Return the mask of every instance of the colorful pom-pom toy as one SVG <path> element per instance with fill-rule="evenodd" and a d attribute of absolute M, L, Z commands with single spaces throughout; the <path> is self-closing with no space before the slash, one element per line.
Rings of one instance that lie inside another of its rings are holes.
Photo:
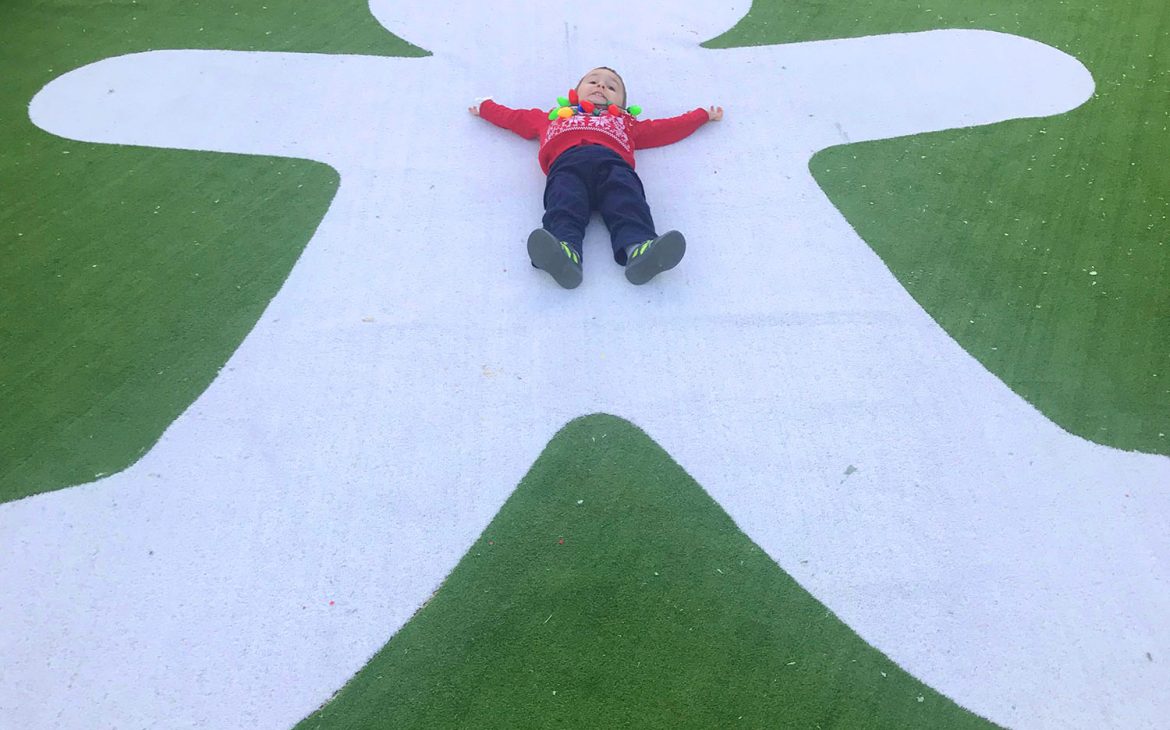
<path fill-rule="evenodd" d="M 613 116 L 619 116 L 624 112 L 636 118 L 642 111 L 640 106 L 634 105 L 624 108 L 615 104 L 610 104 L 602 108 L 587 100 L 580 99 L 576 89 L 571 89 L 566 97 L 562 96 L 557 98 L 557 106 L 551 109 L 548 117 L 550 121 L 560 118 L 567 118 L 578 114 L 596 116 L 607 113 Z"/>

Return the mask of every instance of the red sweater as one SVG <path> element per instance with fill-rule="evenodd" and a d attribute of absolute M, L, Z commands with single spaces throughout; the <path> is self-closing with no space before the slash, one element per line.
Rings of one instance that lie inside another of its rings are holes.
<path fill-rule="evenodd" d="M 601 144 L 617 153 L 633 168 L 635 164 L 634 149 L 667 145 L 684 139 L 710 119 L 708 113 L 701 107 L 680 116 L 656 120 L 639 121 L 626 113 L 616 116 L 605 114 L 599 116 L 579 115 L 549 121 L 549 111 L 537 109 L 516 110 L 496 103 L 489 99 L 482 102 L 479 109 L 482 118 L 500 127 L 510 130 L 527 139 L 540 138 L 538 159 L 543 171 L 547 174 L 554 160 L 562 153 L 571 147 L 585 143 Z"/>

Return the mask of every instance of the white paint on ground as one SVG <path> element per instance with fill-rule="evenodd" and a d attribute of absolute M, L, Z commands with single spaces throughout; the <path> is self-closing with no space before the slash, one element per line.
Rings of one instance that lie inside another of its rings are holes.
<path fill-rule="evenodd" d="M 777 562 L 862 636 L 928 684 L 999 723 L 1022 727 L 1153 727 L 1170 715 L 1168 545 L 1170 461 L 1089 444 L 1058 429 L 966 354 L 912 299 L 822 194 L 806 168 L 811 154 L 828 145 L 1065 112 L 1090 96 L 1093 80 L 1077 61 L 1035 42 L 995 33 L 948 31 L 732 50 L 705 50 L 696 45 L 738 21 L 747 5 L 673 1 L 652 10 L 626 3 L 585 15 L 569 3 L 523 4 L 523 13 L 465 0 L 440 13 L 427 4 L 374 2 L 372 10 L 386 27 L 435 53 L 422 59 L 165 50 L 100 61 L 56 79 L 32 101 L 31 119 L 56 135 L 97 142 L 309 158 L 339 170 L 341 190 L 288 280 L 218 378 L 133 468 L 97 482 L 0 506 L 0 717 L 18 727 L 287 727 L 331 695 L 409 618 L 462 556 L 560 425 L 581 413 L 610 412 L 638 423 L 685 467 Z M 669 116 L 699 105 L 723 104 L 728 117 L 676 146 L 639 153 L 639 167 L 660 227 L 684 229 L 691 245 L 681 267 L 640 288 L 627 285 L 597 227 L 586 244 L 586 282 L 570 293 L 528 266 L 523 241 L 539 220 L 542 185 L 534 146 L 465 113 L 470 101 L 489 92 L 512 106 L 546 106 L 597 63 L 617 67 L 648 116 Z"/>

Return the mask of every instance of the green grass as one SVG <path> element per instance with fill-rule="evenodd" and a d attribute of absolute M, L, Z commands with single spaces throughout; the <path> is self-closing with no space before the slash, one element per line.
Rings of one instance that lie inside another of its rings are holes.
<path fill-rule="evenodd" d="M 867 644 L 807 593 L 736 527 L 716 503 L 643 433 L 621 419 L 598 415 L 572 421 L 549 445 L 504 507 L 426 606 L 329 703 L 299 725 L 298 729 L 596 727 L 672 728 L 771 727 L 832 728 L 984 728 L 995 727 L 923 685 Z"/>
<path fill-rule="evenodd" d="M 5 142 L 0 159 L 0 261 L 0 502 L 83 481 L 124 468 L 137 458 L 208 384 L 253 325 L 286 276 L 318 224 L 337 188 L 337 175 L 325 165 L 304 161 L 79 144 L 45 134 L 28 121 L 27 103 L 43 85 L 72 68 L 115 55 L 160 48 L 193 48 L 413 55 L 422 54 L 378 27 L 363 2 L 318 3 L 307 0 L 272 0 L 261 6 L 220 0 L 92 3 L 19 1 L 6 3 L 0 30 L 0 135 Z"/>
<path fill-rule="evenodd" d="M 882 3 L 755 2 L 751 12 L 734 30 L 709 45 L 751 45 L 948 28 L 975 28 L 1006 32 L 1038 40 L 1075 56 L 1092 71 L 1098 91 L 1085 106 L 1060 117 L 839 147 L 817 154 L 809 167 L 831 199 L 920 304 L 972 355 L 1060 426 L 1088 439 L 1125 449 L 1170 454 L 1170 225 L 1170 4 L 1160 0 L 1108 3 L 1086 0 L 1025 4 L 1008 0 L 933 0 L 929 3 L 888 0 Z"/>

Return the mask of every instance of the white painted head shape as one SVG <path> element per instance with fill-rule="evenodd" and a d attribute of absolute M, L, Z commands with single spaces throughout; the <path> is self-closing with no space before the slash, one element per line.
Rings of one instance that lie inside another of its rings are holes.
<path fill-rule="evenodd" d="M 471 50 L 485 56 L 491 53 L 525 53 L 525 49 L 598 44 L 643 45 L 647 50 L 685 44 L 696 45 L 729 29 L 743 17 L 750 5 L 749 0 L 370 0 L 371 12 L 383 26 L 398 36 L 435 54 L 466 56 Z"/>

